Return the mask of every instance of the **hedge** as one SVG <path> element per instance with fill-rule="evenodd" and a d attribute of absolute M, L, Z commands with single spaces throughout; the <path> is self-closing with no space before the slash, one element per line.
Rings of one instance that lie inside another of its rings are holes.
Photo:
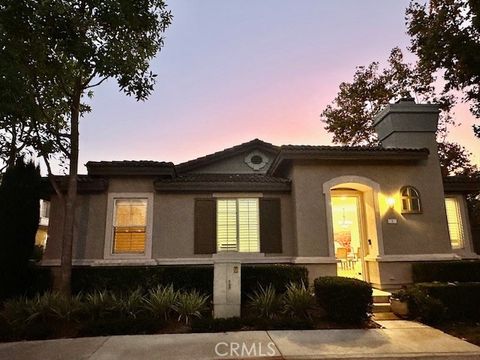
<path fill-rule="evenodd" d="M 460 261 L 423 262 L 412 264 L 412 275 L 414 283 L 433 282 L 433 281 L 444 282 L 480 282 L 480 261 L 476 260 L 463 260 Z"/>
<path fill-rule="evenodd" d="M 172 283 L 176 289 L 190 290 L 195 289 L 203 293 L 209 294 L 213 293 L 213 266 L 127 266 L 123 267 L 113 266 L 103 267 L 75 267 L 72 271 L 72 292 L 77 293 L 81 292 L 86 293 L 96 290 L 108 290 L 116 292 L 130 292 L 139 287 L 146 289 L 152 288 L 160 284 L 166 285 Z M 308 286 L 308 271 L 305 267 L 289 265 L 243 265 L 242 270 L 242 294 L 245 296 L 257 289 L 259 284 L 265 286 L 271 283 L 279 292 L 283 292 L 289 282 L 303 282 Z M 29 295 L 38 292 L 43 292 L 49 289 L 50 285 L 48 278 L 48 268 L 37 267 L 32 275 L 32 283 L 30 287 Z"/>
<path fill-rule="evenodd" d="M 180 289 L 191 290 L 195 289 L 203 293 L 211 294 L 213 286 L 213 267 L 209 266 L 129 266 L 125 267 L 77 267 L 72 270 L 72 292 L 76 293 L 81 292 L 90 292 L 104 289 L 116 292 L 129 292 L 134 290 L 139 287 L 143 289 L 149 289 L 162 284 L 164 285 L 173 284 L 175 289 Z"/>
<path fill-rule="evenodd" d="M 462 283 L 421 283 L 417 284 L 418 288 L 426 293 L 433 298 L 440 300 L 446 308 L 447 317 L 454 320 L 480 320 L 480 282 L 466 282 Z"/>
<path fill-rule="evenodd" d="M 338 277 L 322 277 L 315 279 L 314 284 L 315 296 L 320 306 L 327 312 L 327 316 L 336 321 L 350 323 L 360 323 L 369 319 L 372 309 L 373 300 L 372 295 L 372 288 L 370 284 L 366 282 L 352 278 Z"/>
<path fill-rule="evenodd" d="M 297 283 L 303 282 L 308 287 L 308 271 L 305 267 L 288 265 L 248 265 L 242 267 L 241 279 L 242 293 L 243 300 L 245 300 L 247 295 L 259 288 L 260 285 L 265 288 L 271 283 L 278 293 L 282 293 L 286 291 L 286 287 L 290 282 Z"/>

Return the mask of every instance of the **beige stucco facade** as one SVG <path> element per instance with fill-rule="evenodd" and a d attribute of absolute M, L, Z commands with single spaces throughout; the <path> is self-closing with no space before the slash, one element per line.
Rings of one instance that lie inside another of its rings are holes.
<path fill-rule="evenodd" d="M 104 189 L 80 193 L 77 200 L 76 217 L 73 251 L 75 265 L 101 266 L 146 264 L 150 265 L 213 264 L 214 254 L 195 254 L 195 200 L 200 199 L 215 199 L 225 197 L 279 198 L 281 213 L 281 253 L 238 254 L 243 263 L 277 263 L 300 264 L 308 267 L 311 279 L 323 275 L 335 275 L 337 271 L 332 225 L 331 197 L 335 192 L 347 190 L 356 192 L 361 200 L 363 278 L 377 287 L 389 289 L 411 282 L 411 263 L 417 261 L 429 261 L 478 257 L 473 252 L 464 195 L 456 193 L 460 204 L 465 245 L 462 249 L 452 249 L 446 215 L 444 197 L 445 191 L 437 154 L 435 135 L 438 112 L 436 108 L 408 103 L 392 105 L 377 117 L 377 125 L 382 147 L 373 150 L 326 147 L 276 147 L 256 140 L 201 159 L 178 165 L 174 177 L 166 180 L 153 173 L 120 174 L 109 169 L 103 176 L 96 171 L 93 181 L 100 176 L 109 182 Z M 114 196 L 135 197 L 138 193 L 150 200 L 148 252 L 141 256 L 116 257 L 110 253 L 109 243 L 113 216 L 111 203 Z M 48 238 L 43 264 L 47 266 L 57 266 L 60 260 L 63 209 L 56 196 L 52 194 Z M 408 185 L 417 189 L 421 196 L 421 212 L 403 214 L 400 189 Z M 262 169 L 255 169 L 251 162 L 253 155 L 260 155 Z M 214 178 L 219 175 L 231 174 L 220 182 Z"/>

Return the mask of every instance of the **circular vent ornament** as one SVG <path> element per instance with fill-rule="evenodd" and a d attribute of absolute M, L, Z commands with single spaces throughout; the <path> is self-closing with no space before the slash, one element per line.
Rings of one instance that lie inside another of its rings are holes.
<path fill-rule="evenodd" d="M 250 153 L 245 157 L 245 162 L 248 166 L 254 170 L 259 170 L 265 167 L 269 161 L 267 157 L 262 153 L 258 151 L 254 151 Z"/>

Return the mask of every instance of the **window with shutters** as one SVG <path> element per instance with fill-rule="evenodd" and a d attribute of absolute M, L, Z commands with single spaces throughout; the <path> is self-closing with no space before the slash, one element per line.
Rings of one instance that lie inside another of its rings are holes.
<path fill-rule="evenodd" d="M 462 218 L 460 210 L 460 205 L 458 199 L 454 197 L 446 197 L 445 200 L 445 204 L 448 227 L 450 237 L 451 245 L 453 249 L 460 249 L 464 247 L 464 236 Z"/>
<path fill-rule="evenodd" d="M 151 246 L 153 215 L 153 193 L 109 193 L 108 197 L 105 239 L 104 258 L 109 259 L 135 258 L 147 259 L 151 258 Z"/>
<path fill-rule="evenodd" d="M 229 251 L 238 252 L 260 252 L 259 200 L 256 198 L 240 198 L 238 199 L 217 199 L 217 214 L 216 218 L 217 234 L 217 252 Z"/>

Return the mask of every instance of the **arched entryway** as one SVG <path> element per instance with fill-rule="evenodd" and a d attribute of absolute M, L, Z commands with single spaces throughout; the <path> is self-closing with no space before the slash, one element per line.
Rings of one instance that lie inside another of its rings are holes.
<path fill-rule="evenodd" d="M 337 177 L 330 180 L 322 185 L 326 203 L 329 251 L 331 257 L 336 257 L 338 262 L 337 269 L 337 274 L 341 276 L 353 277 L 368 281 L 369 277 L 366 260 L 375 258 L 383 253 L 383 246 L 378 199 L 380 188 L 379 184 L 367 178 L 353 175 Z"/>

